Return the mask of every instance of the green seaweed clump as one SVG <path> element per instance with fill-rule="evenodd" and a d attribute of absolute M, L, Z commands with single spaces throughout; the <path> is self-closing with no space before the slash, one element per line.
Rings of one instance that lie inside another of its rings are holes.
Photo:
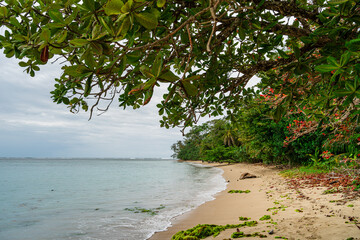
<path fill-rule="evenodd" d="M 267 236 L 259 233 L 257 232 L 256 232 L 252 234 L 245 234 L 242 232 L 235 232 L 230 236 L 233 238 L 239 238 L 250 237 L 254 237 L 267 238 Z"/>
<path fill-rule="evenodd" d="M 138 207 L 130 208 L 126 208 L 123 210 L 131 211 L 135 213 L 146 213 L 150 215 L 154 215 L 158 214 L 159 210 L 163 209 L 164 208 L 166 207 L 163 205 L 159 205 L 161 206 L 156 208 L 150 209 L 142 208 Z"/>
<path fill-rule="evenodd" d="M 264 216 L 259 219 L 259 220 L 263 221 L 266 220 L 270 220 L 271 218 L 271 216 L 269 215 L 264 215 Z"/>
<path fill-rule="evenodd" d="M 238 228 L 247 226 L 249 227 L 256 226 L 258 222 L 254 221 L 248 221 L 241 224 L 237 224 L 233 225 L 232 224 L 228 224 L 224 226 L 220 225 L 204 224 L 200 224 L 196 226 L 193 228 L 183 231 L 181 231 L 172 236 L 171 240 L 196 240 L 203 239 L 210 236 L 216 237 L 217 236 L 223 231 L 227 229 Z"/>
<path fill-rule="evenodd" d="M 250 190 L 231 190 L 229 191 L 227 192 L 229 193 L 250 193 Z"/>
<path fill-rule="evenodd" d="M 251 219 L 252 218 L 244 217 L 239 217 L 239 220 L 242 221 L 247 221 Z"/>

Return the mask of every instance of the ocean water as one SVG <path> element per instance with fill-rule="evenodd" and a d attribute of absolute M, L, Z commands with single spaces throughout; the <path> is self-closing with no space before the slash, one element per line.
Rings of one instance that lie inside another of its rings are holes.
<path fill-rule="evenodd" d="M 207 201 L 212 200 L 214 195 L 226 187 L 226 181 L 221 177 L 222 170 L 186 163 L 182 163 L 172 160 L 148 159 L 0 159 L 0 240 L 31 240 L 35 239 L 50 240 L 73 240 L 93 240 L 97 239 L 106 240 L 136 240 L 147 239 L 156 231 L 164 230 L 169 226 L 172 218 L 192 209 Z"/>

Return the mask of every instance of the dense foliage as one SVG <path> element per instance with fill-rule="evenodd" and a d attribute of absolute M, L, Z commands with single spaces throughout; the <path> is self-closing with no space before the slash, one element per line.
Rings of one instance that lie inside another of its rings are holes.
<path fill-rule="evenodd" d="M 294 105 L 302 107 L 308 102 L 317 111 L 308 113 L 319 121 L 335 111 L 342 111 L 353 121 L 359 121 L 358 103 L 360 82 L 359 78 L 360 68 L 359 58 L 360 44 L 359 28 L 360 18 L 360 0 L 296 0 L 292 1 L 268 0 L 235 1 L 221 0 L 81 0 L 0 0 L 0 23 L 4 27 L 0 37 L 0 46 L 7 57 L 15 57 L 22 60 L 19 64 L 33 76 L 40 66 L 52 59 L 63 63 L 63 73 L 57 80 L 52 94 L 54 102 L 66 104 L 74 113 L 81 109 L 106 111 L 110 102 L 117 98 L 122 107 L 130 106 L 137 108 L 149 102 L 156 88 L 161 85 L 168 89 L 159 105 L 159 114 L 164 116 L 160 124 L 166 127 L 183 125 L 188 126 L 197 121 L 198 117 L 210 114 L 214 116 L 225 113 L 238 115 L 240 103 L 246 94 L 244 87 L 253 76 L 267 73 L 268 78 L 262 78 L 265 84 L 271 87 L 277 79 L 284 78 L 284 85 L 277 85 L 273 88 L 286 95 L 279 106 L 273 109 L 271 114 L 277 121 Z M 324 115 L 315 113 L 325 111 Z"/>
<path fill-rule="evenodd" d="M 319 127 L 318 129 L 299 136 L 297 131 L 292 128 L 297 125 L 305 123 L 306 115 L 301 111 L 290 112 L 278 122 L 274 121 L 270 115 L 273 105 L 273 101 L 266 99 L 264 94 L 260 94 L 259 89 L 257 92 L 249 90 L 248 100 L 240 108 L 237 115 L 233 118 L 233 122 L 223 119 L 214 120 L 192 128 L 185 136 L 184 141 L 180 141 L 172 146 L 175 153 L 175 157 L 188 160 L 194 160 L 236 162 L 256 162 L 290 164 L 309 164 L 321 168 L 329 168 L 343 164 L 357 165 L 360 154 L 360 130 L 358 127 L 351 137 L 358 136 L 357 139 L 346 141 L 333 141 L 331 145 L 330 143 L 333 138 L 333 130 L 329 126 L 325 129 Z M 187 150 L 192 148 L 192 152 Z"/>

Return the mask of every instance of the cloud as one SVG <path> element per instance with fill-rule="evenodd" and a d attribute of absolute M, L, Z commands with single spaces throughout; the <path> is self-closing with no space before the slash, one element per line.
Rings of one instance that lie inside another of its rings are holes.
<path fill-rule="evenodd" d="M 7 59 L 1 54 L 0 79 L 0 156 L 11 157 L 169 157 L 172 153 L 170 149 L 171 144 L 182 138 L 179 129 L 166 129 L 160 128 L 159 123 L 160 118 L 157 114 L 156 101 L 160 100 L 161 88 L 157 90 L 152 103 L 140 109 L 135 110 L 129 109 L 123 110 L 117 107 L 116 101 L 108 112 L 98 117 L 94 116 L 92 120 L 88 121 L 89 113 L 71 114 L 65 105 L 58 105 L 52 102 L 50 95 L 54 84 L 54 79 L 60 75 L 61 71 L 60 66 L 55 64 L 41 67 L 41 71 L 33 78 L 26 74 L 14 59 Z"/>

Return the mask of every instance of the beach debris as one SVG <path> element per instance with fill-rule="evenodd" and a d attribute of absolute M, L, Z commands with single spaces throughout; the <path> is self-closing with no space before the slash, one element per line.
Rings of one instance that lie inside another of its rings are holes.
<path fill-rule="evenodd" d="M 247 173 L 242 173 L 239 178 L 241 180 L 249 178 L 255 178 L 258 176 L 245 172 Z"/>
<path fill-rule="evenodd" d="M 242 232 L 238 231 L 240 232 L 235 232 L 230 236 L 233 238 L 237 238 L 252 237 L 256 237 L 265 238 L 268 236 L 259 233 L 257 232 L 256 232 L 252 234 L 244 234 L 244 232 Z"/>
<path fill-rule="evenodd" d="M 252 191 L 248 190 L 229 190 L 228 193 L 249 193 Z"/>
<path fill-rule="evenodd" d="M 268 233 L 271 235 L 274 234 L 274 230 L 270 230 Z"/>
<path fill-rule="evenodd" d="M 260 221 L 269 220 L 271 219 L 271 216 L 269 215 L 265 215 L 263 216 L 259 219 Z"/>
<path fill-rule="evenodd" d="M 154 215 L 158 214 L 159 210 L 164 209 L 165 207 L 165 206 L 161 204 L 159 207 L 155 208 L 148 209 L 139 207 L 130 208 L 126 208 L 123 210 L 130 211 L 136 213 L 146 213 L 150 215 Z"/>
<path fill-rule="evenodd" d="M 355 224 L 355 225 L 360 231 L 360 226 L 359 222 L 356 217 L 348 217 L 348 218 L 350 222 Z"/>

